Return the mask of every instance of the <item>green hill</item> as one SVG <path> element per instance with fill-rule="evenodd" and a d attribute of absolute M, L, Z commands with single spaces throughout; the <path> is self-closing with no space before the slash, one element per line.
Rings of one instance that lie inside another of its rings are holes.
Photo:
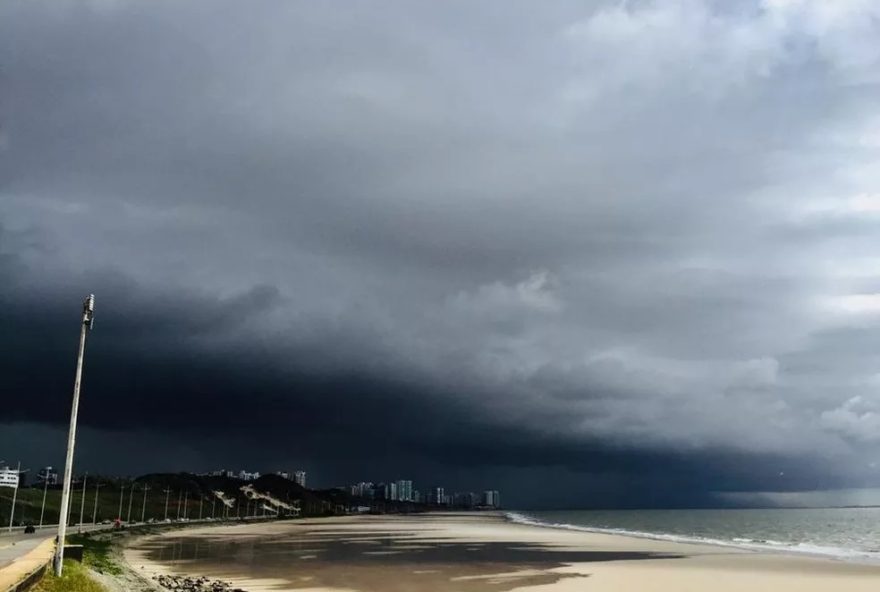
<path fill-rule="evenodd" d="M 272 515 L 277 511 L 280 516 L 319 516 L 343 514 L 354 505 L 370 505 L 373 512 L 410 512 L 422 509 L 419 505 L 403 502 L 378 502 L 373 504 L 355 499 L 342 490 L 310 490 L 280 476 L 266 475 L 250 482 L 228 477 L 208 476 L 185 473 L 161 473 L 144 475 L 133 479 L 108 478 L 97 476 L 87 478 L 84 505 L 81 479 L 74 484 L 70 509 L 71 523 L 78 523 L 81 509 L 85 523 L 119 519 L 132 521 L 186 518 L 190 519 Z M 15 516 L 15 525 L 39 524 L 44 490 L 36 485 L 18 489 Z M 43 524 L 55 524 L 58 520 L 61 492 L 61 485 L 47 489 Z M 8 527 L 13 490 L 0 487 L 0 527 Z M 247 486 L 250 495 L 241 490 Z"/>

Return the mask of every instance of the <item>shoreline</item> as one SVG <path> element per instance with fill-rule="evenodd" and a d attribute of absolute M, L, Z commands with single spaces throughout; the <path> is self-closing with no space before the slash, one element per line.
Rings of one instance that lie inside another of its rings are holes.
<path fill-rule="evenodd" d="M 858 564 L 880 566 L 880 555 L 859 550 L 833 547 L 821 547 L 817 545 L 815 549 L 801 548 L 795 543 L 780 543 L 776 545 L 765 542 L 750 540 L 743 541 L 706 538 L 682 535 L 597 527 L 566 523 L 553 523 L 545 522 L 538 518 L 534 518 L 523 512 L 511 511 L 504 511 L 505 518 L 512 523 L 533 526 L 539 528 L 547 528 L 597 534 L 603 534 L 638 539 L 710 546 L 728 549 L 737 549 L 755 553 L 778 554 L 797 557 L 807 557 Z M 825 551 L 814 550 L 820 548 L 829 550 Z"/>
<path fill-rule="evenodd" d="M 463 590 L 469 592 L 524 590 L 547 592 L 571 592 L 581 589 L 586 577 L 597 591 L 640 587 L 660 591 L 713 589 L 721 592 L 755 588 L 807 591 L 834 590 L 873 591 L 880 580 L 880 566 L 806 555 L 634 537 L 511 522 L 500 513 L 472 514 L 444 513 L 417 515 L 356 516 L 282 521 L 259 524 L 214 525 L 152 535 L 130 541 L 122 551 L 127 566 L 142 579 L 162 575 L 205 576 L 226 581 L 249 592 L 290 590 L 329 591 Z"/>

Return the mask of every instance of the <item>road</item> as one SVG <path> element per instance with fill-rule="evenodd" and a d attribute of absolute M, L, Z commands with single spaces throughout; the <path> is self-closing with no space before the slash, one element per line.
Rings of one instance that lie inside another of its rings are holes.
<path fill-rule="evenodd" d="M 10 535 L 5 527 L 0 535 L 0 571 L 4 568 L 35 548 L 42 542 L 48 539 L 54 539 L 57 534 L 57 525 L 47 525 L 33 534 L 23 534 L 23 527 L 16 527 Z M 89 524 L 82 527 L 84 532 L 109 528 L 113 525 L 93 525 Z M 79 532 L 79 526 L 68 527 L 68 534 L 74 534 Z"/>
<path fill-rule="evenodd" d="M 57 525 L 45 525 L 35 533 L 23 534 L 23 527 L 15 527 L 12 534 L 8 534 L 7 529 L 3 528 L 0 534 L 0 572 L 45 541 L 53 539 L 57 536 Z M 237 522 L 239 518 L 223 521 L 208 518 L 200 520 L 172 521 L 175 524 L 190 524 L 228 522 Z M 105 529 L 113 529 L 113 524 L 87 524 L 82 527 L 82 532 L 88 532 Z M 71 535 L 81 532 L 78 525 L 68 526 L 67 535 Z M 149 523 L 133 522 L 125 525 L 127 528 L 141 526 Z M 244 520 L 271 520 L 271 517 L 249 517 Z M 153 524 L 165 524 L 161 522 Z"/>

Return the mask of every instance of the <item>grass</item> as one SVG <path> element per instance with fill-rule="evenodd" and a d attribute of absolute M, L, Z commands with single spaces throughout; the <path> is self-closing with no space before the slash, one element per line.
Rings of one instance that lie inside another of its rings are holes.
<path fill-rule="evenodd" d="M 86 568 L 78 562 L 71 560 L 65 560 L 64 565 L 63 574 L 60 578 L 55 576 L 51 569 L 47 570 L 46 574 L 37 584 L 32 590 L 35 592 L 106 592 L 105 588 L 90 577 Z"/>
<path fill-rule="evenodd" d="M 140 521 L 142 514 L 146 518 L 163 519 L 165 515 L 165 495 L 159 485 L 148 491 L 145 501 L 143 490 L 138 486 L 133 494 L 128 486 L 122 493 L 116 482 L 100 487 L 96 506 L 95 501 L 96 491 L 93 484 L 89 484 L 84 497 L 81 486 L 76 485 L 71 489 L 70 512 L 71 523 L 78 523 L 81 512 L 85 523 L 91 523 L 94 517 L 96 521 L 113 520 L 120 516 L 126 522 L 129 516 L 135 521 Z M 23 487 L 18 490 L 14 520 L 16 525 L 39 524 L 43 499 L 43 489 L 39 487 Z M 167 515 L 172 519 L 185 511 L 190 518 L 196 518 L 199 513 L 199 496 L 190 490 L 188 504 L 178 503 L 177 489 L 169 496 Z M 60 512 L 61 486 L 47 490 L 43 524 L 57 524 Z M 13 493 L 11 488 L 0 488 L 0 525 L 8 525 Z M 203 516 L 211 516 L 212 500 L 206 497 L 203 502 Z M 120 510 L 120 498 L 123 502 Z"/>
<path fill-rule="evenodd" d="M 141 482 L 137 485 L 133 495 L 126 481 L 124 491 L 120 491 L 120 481 L 101 480 L 102 487 L 98 490 L 97 503 L 95 486 L 97 479 L 89 482 L 84 496 L 81 484 L 75 484 L 70 493 L 70 524 L 78 523 L 81 514 L 85 523 L 90 524 L 94 518 L 97 522 L 119 518 L 127 522 L 129 517 L 134 521 L 140 521 L 141 517 L 161 520 L 166 517 L 164 482 L 151 482 L 151 488 L 145 497 Z M 185 513 L 191 519 L 199 517 L 200 512 L 203 517 L 222 514 L 223 510 L 222 503 L 215 503 L 208 484 L 202 488 L 205 496 L 198 494 L 198 485 L 187 478 L 172 476 L 168 479 L 177 479 L 168 498 L 167 517 L 173 519 Z M 40 512 L 43 506 L 43 487 L 21 487 L 16 494 L 15 511 L 15 525 L 40 524 Z M 61 487 L 57 486 L 46 491 L 46 503 L 43 519 L 43 524 L 57 524 L 61 505 Z M 7 487 L 0 487 L 0 524 L 8 525 L 14 490 Z M 185 492 L 189 498 L 182 502 L 177 492 Z"/>
<path fill-rule="evenodd" d="M 106 592 L 105 588 L 89 575 L 89 568 L 98 572 L 118 575 L 122 573 L 123 569 L 116 561 L 112 552 L 113 542 L 101 536 L 75 535 L 67 536 L 67 544 L 83 545 L 83 563 L 74 560 L 66 559 L 64 563 L 63 575 L 59 578 L 55 576 L 51 569 L 47 570 L 44 576 L 33 589 L 34 592 Z"/>
<path fill-rule="evenodd" d="M 122 569 L 117 562 L 112 552 L 113 542 L 106 539 L 106 535 L 72 535 L 67 537 L 68 544 L 83 545 L 83 560 L 84 564 L 97 571 L 114 575 L 118 575 L 122 573 Z"/>

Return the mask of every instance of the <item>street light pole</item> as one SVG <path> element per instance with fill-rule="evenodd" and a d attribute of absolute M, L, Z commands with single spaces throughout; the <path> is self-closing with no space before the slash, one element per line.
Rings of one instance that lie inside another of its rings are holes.
<path fill-rule="evenodd" d="M 48 471 L 45 476 L 44 483 L 44 490 L 42 498 L 41 512 L 40 517 L 39 527 L 42 528 L 44 515 L 45 505 L 47 493 L 48 481 Z"/>
<path fill-rule="evenodd" d="M 121 521 L 123 501 L 124 499 L 124 491 L 125 485 L 123 482 L 120 486 L 120 497 L 119 508 L 117 516 L 117 520 Z"/>
<path fill-rule="evenodd" d="M 142 512 L 141 523 L 145 522 L 145 508 L 147 493 L 151 488 L 146 484 L 144 484 L 144 494 L 142 508 Z"/>
<path fill-rule="evenodd" d="M 84 507 L 86 495 L 87 473 L 85 473 L 83 481 L 83 487 L 81 503 L 81 508 L 79 526 L 79 533 L 83 533 L 82 532 L 84 513 Z"/>
<path fill-rule="evenodd" d="M 68 513 L 77 423 L 78 411 L 84 352 L 87 331 L 91 329 L 93 323 L 94 303 L 95 299 L 93 293 L 85 299 L 83 306 L 80 337 L 75 375 L 75 379 L 65 466 L 58 530 L 58 538 L 53 563 L 55 575 L 60 577 L 62 573 L 65 537 L 67 524 L 65 519 Z"/>
<path fill-rule="evenodd" d="M 99 489 L 104 484 L 96 483 L 96 491 L 93 512 L 93 525 L 96 524 L 97 511 L 98 505 Z"/>
<path fill-rule="evenodd" d="M 131 516 L 133 499 L 133 495 L 135 486 L 135 482 L 132 482 L 130 490 L 130 494 L 128 511 L 127 518 L 126 522 L 129 523 L 131 522 Z"/>
<path fill-rule="evenodd" d="M 170 487 L 165 487 L 167 488 L 163 491 L 166 493 L 165 507 L 164 516 L 164 520 L 167 521 L 168 517 L 168 511 L 169 495 L 171 490 Z"/>
<path fill-rule="evenodd" d="M 10 514 L 9 533 L 12 533 L 14 514 L 17 498 L 17 492 L 20 485 L 21 473 L 21 465 L 20 460 L 17 465 L 16 474 L 16 484 L 14 490 L 12 502 L 12 506 Z"/>

